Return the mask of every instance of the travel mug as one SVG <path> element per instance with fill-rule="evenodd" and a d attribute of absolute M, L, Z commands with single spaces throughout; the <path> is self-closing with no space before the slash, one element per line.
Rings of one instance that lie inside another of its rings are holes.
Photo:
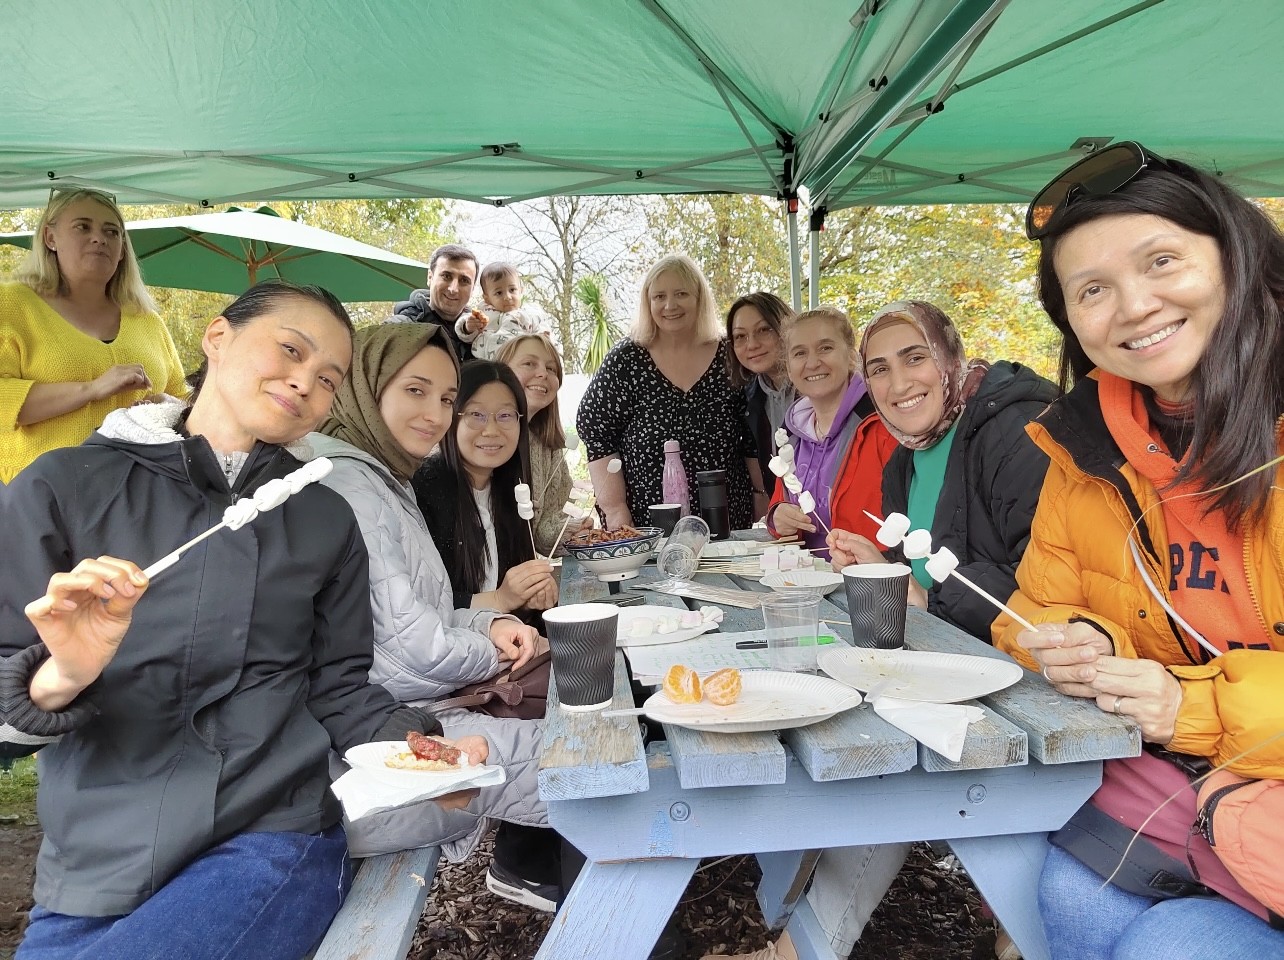
<path fill-rule="evenodd" d="M 709 526 L 711 539 L 715 541 L 728 539 L 731 533 L 730 526 L 728 500 L 727 471 L 720 469 L 697 472 L 697 478 L 700 516 Z"/>

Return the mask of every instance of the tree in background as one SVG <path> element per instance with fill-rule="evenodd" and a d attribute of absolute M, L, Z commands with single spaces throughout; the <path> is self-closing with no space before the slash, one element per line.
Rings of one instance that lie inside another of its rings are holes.
<path fill-rule="evenodd" d="M 504 207 L 486 220 L 486 227 L 503 232 L 505 254 L 529 281 L 527 295 L 541 305 L 554 321 L 567 372 L 581 372 L 589 342 L 577 321 L 577 282 L 584 277 L 613 278 L 629 268 L 628 257 L 642 233 L 643 223 L 637 212 L 636 198 L 587 196 L 581 197 L 549 197 Z"/>
<path fill-rule="evenodd" d="M 587 335 L 584 339 L 587 343 L 582 362 L 580 372 L 591 374 L 599 369 L 612 346 L 623 336 L 623 332 L 618 325 L 611 320 L 604 279 L 599 275 L 582 277 L 576 282 L 575 293 L 581 316 L 577 318 Z"/>

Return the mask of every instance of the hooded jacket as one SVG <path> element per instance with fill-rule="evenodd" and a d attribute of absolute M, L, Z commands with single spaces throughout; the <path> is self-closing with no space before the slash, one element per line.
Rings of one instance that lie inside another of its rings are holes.
<path fill-rule="evenodd" d="M 0 609 L 0 654 L 23 653 L 22 697 L 10 721 L 19 731 L 39 732 L 40 720 L 77 718 L 80 725 L 40 751 L 39 819 L 46 834 L 38 857 L 35 900 L 54 912 L 83 916 L 129 914 L 201 853 L 238 833 L 266 831 L 317 832 L 339 821 L 339 807 L 329 792 L 328 753 L 386 736 L 385 725 L 421 730 L 380 686 L 368 684 L 373 639 L 366 551 L 351 511 L 339 495 L 315 483 L 235 532 L 220 531 L 187 551 L 179 562 L 158 575 L 136 607 L 128 633 L 102 675 L 66 711 L 44 715 L 26 698 L 25 684 L 45 655 L 35 630 L 22 614 L 24 603 L 43 594 L 51 573 L 69 570 L 83 557 L 119 556 L 147 564 L 218 523 L 229 503 L 302 465 L 282 447 L 257 443 L 230 490 L 207 440 L 174 432 L 184 405 L 176 402 L 118 410 L 81 446 L 48 452 L 7 487 L 5 565 Z"/>
<path fill-rule="evenodd" d="M 816 512 L 824 526 L 831 526 L 831 503 L 839 469 L 846 459 L 859 425 L 874 409 L 863 378 L 852 374 L 827 435 L 822 439 L 815 434 L 814 407 L 810 398 L 800 396 L 787 410 L 783 424 L 795 449 L 795 474 L 805 490 L 811 493 L 816 503 Z M 789 494 L 782 483 L 777 484 L 768 513 L 769 527 L 776 505 L 787 500 L 796 503 L 797 498 Z M 810 548 L 824 547 L 825 527 L 818 525 L 817 532 L 803 534 L 804 544 Z"/>
<path fill-rule="evenodd" d="M 455 608 L 450 579 L 409 487 L 398 482 L 380 461 L 349 443 L 315 432 L 306 439 L 315 457 L 330 457 L 334 469 L 322 482 L 345 498 L 356 516 L 370 557 L 370 589 L 375 628 L 374 659 L 370 677 L 402 702 L 423 703 L 443 697 L 462 686 L 487 679 L 500 671 L 496 649 L 487 637 L 495 612 Z"/>
<path fill-rule="evenodd" d="M 1102 415 L 1096 380 L 1086 378 L 1029 427 L 1029 433 L 1051 459 L 1027 551 L 1016 574 L 1020 591 L 1010 599 L 1014 609 L 1035 624 L 1087 619 L 1110 637 L 1118 656 L 1156 660 L 1182 683 L 1182 700 L 1169 750 L 1208 758 L 1217 764 L 1235 759 L 1233 769 L 1244 776 L 1284 778 L 1284 742 L 1278 739 L 1284 693 L 1284 508 L 1272 497 L 1264 521 L 1249 526 L 1245 540 L 1245 571 L 1263 631 L 1275 649 L 1236 649 L 1212 659 L 1194 641 L 1184 636 L 1140 578 L 1128 545 L 1130 534 L 1149 578 L 1168 597 L 1171 563 L 1164 517 L 1155 488 L 1128 463 L 1114 441 Z M 1034 661 L 1015 641 L 1022 628 L 1004 615 L 993 623 L 995 645 L 1033 669 Z M 1278 471 L 1276 483 L 1284 486 L 1284 470 Z"/>
<path fill-rule="evenodd" d="M 1055 385 L 1021 365 L 1001 361 L 993 364 L 960 415 L 930 531 L 933 548 L 947 547 L 959 557 L 959 572 L 1002 601 L 1016 590 L 1016 569 L 1029 540 L 1031 525 L 1049 459 L 1025 434 L 1025 425 L 1041 413 L 1058 394 Z M 990 640 L 996 608 L 951 577 L 944 583 L 934 583 L 928 594 L 928 611 L 983 640 Z M 913 467 L 913 450 L 900 446 L 888 461 L 883 477 L 883 515 L 906 512 Z"/>

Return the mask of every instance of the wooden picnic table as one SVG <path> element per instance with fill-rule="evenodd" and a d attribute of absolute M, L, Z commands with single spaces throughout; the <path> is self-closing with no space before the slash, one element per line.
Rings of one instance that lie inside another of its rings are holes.
<path fill-rule="evenodd" d="M 552 678 L 539 780 L 552 824 L 589 858 L 537 954 L 537 960 L 610 957 L 614 960 L 644 960 L 703 857 L 756 853 L 763 872 L 758 898 L 769 926 L 786 926 L 803 960 L 832 960 L 835 956 L 802 894 L 821 848 L 905 841 L 946 840 L 1027 960 L 1051 960 L 1037 912 L 1036 891 L 1049 831 L 1058 829 L 1099 786 L 1103 759 L 1138 755 L 1142 741 L 1134 723 L 1054 691 L 1040 675 L 1027 671 L 1019 684 L 975 702 L 986 716 L 970 726 L 961 759 L 956 764 L 916 742 L 862 705 L 818 724 L 776 733 L 719 734 L 665 725 L 667 740 L 644 747 L 637 720 L 562 711 Z M 906 648 L 1002 658 L 1006 656 L 921 610 L 908 610 Z M 568 557 L 562 569 L 561 603 L 603 600 L 609 589 Z M 659 575 L 649 566 L 624 589 L 644 593 L 646 604 L 696 608 L 702 602 L 637 589 Z M 724 632 L 762 628 L 760 610 L 725 607 Z M 624 654 L 617 656 L 613 709 L 633 706 Z M 700 574 L 697 582 L 762 591 L 755 579 Z M 822 603 L 821 618 L 846 621 L 842 588 Z M 850 641 L 850 627 L 831 623 L 828 630 Z"/>

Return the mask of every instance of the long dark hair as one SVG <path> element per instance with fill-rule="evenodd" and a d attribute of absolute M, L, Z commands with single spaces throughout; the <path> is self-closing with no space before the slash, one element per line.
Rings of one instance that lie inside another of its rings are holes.
<path fill-rule="evenodd" d="M 234 328 L 242 327 L 270 311 L 280 303 L 291 299 L 309 301 L 329 311 L 346 329 L 351 340 L 354 330 L 352 320 L 342 303 L 329 290 L 313 285 L 303 285 L 280 279 L 273 279 L 255 284 L 238 297 L 219 314 Z M 207 358 L 197 370 L 186 378 L 190 390 L 189 405 L 194 402 L 208 374 Z"/>
<path fill-rule="evenodd" d="M 744 387 L 754 376 L 743 367 L 736 356 L 734 348 L 733 323 L 735 315 L 741 308 L 748 306 L 755 308 L 778 337 L 783 337 L 782 328 L 788 320 L 794 317 L 795 311 L 779 297 L 773 293 L 760 291 L 740 296 L 735 300 L 726 314 L 725 323 L 725 330 L 728 347 L 726 362 L 727 374 L 733 386 L 737 388 Z"/>
<path fill-rule="evenodd" d="M 1167 161 L 1165 169 L 1148 170 L 1116 193 L 1082 198 L 1058 212 L 1042 240 L 1038 274 L 1039 294 L 1045 310 L 1063 336 L 1060 370 L 1061 389 L 1087 376 L 1094 367 L 1071 328 L 1054 260 L 1057 244 L 1071 229 L 1107 215 L 1152 214 L 1215 241 L 1220 251 L 1225 295 L 1225 310 L 1193 372 L 1194 421 L 1190 450 L 1172 486 L 1191 481 L 1208 490 L 1228 484 L 1278 455 L 1275 423 L 1284 408 L 1284 236 L 1259 208 L 1210 175 L 1179 161 Z M 1246 519 L 1260 519 L 1268 503 L 1274 471 L 1265 471 L 1209 496 L 1209 509 L 1223 510 L 1234 528 Z M 1247 400 L 1243 391 L 1251 386 L 1254 398 Z"/>
<path fill-rule="evenodd" d="M 460 451 L 457 437 L 462 412 L 475 394 L 484 386 L 498 381 L 510 390 L 520 416 L 520 430 L 516 454 L 492 472 L 490 487 L 490 503 L 497 545 L 496 570 L 499 583 L 510 567 L 535 558 L 527 525 L 518 515 L 513 491 L 517 483 L 529 483 L 529 429 L 525 393 L 512 370 L 503 364 L 489 361 L 470 361 L 461 367 L 459 389 L 455 403 L 456 414 L 450 429 L 441 444 L 441 455 L 454 480 L 457 520 L 455 553 L 458 563 L 459 582 L 455 589 L 471 593 L 481 592 L 487 564 L 487 545 L 481 519 Z"/>

